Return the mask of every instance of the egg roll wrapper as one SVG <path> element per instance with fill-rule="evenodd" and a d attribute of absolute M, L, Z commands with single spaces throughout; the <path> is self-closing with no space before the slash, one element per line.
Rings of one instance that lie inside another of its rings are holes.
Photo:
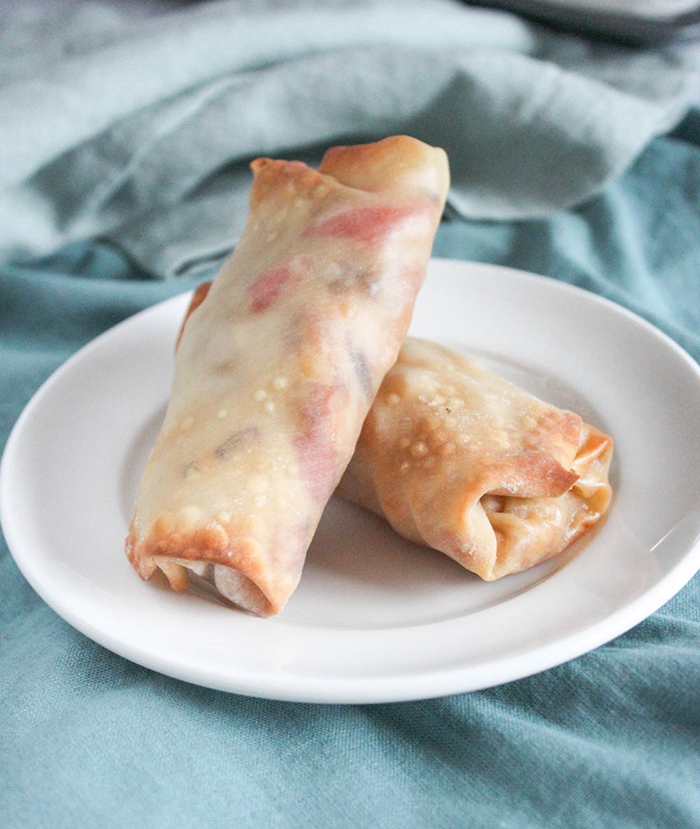
<path fill-rule="evenodd" d="M 403 135 L 372 144 L 331 148 L 316 171 L 299 162 L 258 159 L 251 164 L 254 175 L 247 226 L 235 249 L 184 326 L 176 354 L 173 387 L 162 427 L 144 471 L 126 544 L 126 554 L 141 577 L 149 580 L 159 568 L 176 591 L 187 588 L 191 572 L 211 581 L 223 596 L 259 616 L 279 613 L 298 583 L 307 549 L 324 508 L 349 461 L 371 403 L 405 336 L 445 201 L 449 176 L 445 152 Z"/>
<path fill-rule="evenodd" d="M 608 474 L 613 448 L 613 439 L 586 423 L 576 414 L 544 403 L 480 364 L 443 346 L 406 337 L 396 364 L 387 374 L 365 422 L 356 451 L 336 493 L 382 516 L 404 537 L 447 554 L 469 570 L 490 581 L 534 566 L 562 552 L 570 543 L 602 518 L 612 500 Z"/>

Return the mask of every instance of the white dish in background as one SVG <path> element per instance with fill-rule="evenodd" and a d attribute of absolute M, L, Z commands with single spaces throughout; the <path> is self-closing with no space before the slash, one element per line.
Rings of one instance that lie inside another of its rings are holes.
<path fill-rule="evenodd" d="M 76 354 L 41 387 L 19 419 L 8 442 L 0 471 L 0 510 L 4 532 L 16 562 L 32 586 L 57 613 L 96 642 L 144 666 L 201 685 L 256 696 L 310 702 L 370 702 L 408 700 L 484 688 L 529 675 L 581 655 L 629 629 L 670 599 L 700 568 L 700 367 L 667 336 L 631 313 L 592 294 L 549 279 L 489 265 L 433 259 L 410 331 L 474 355 L 551 403 L 574 409 L 616 438 L 613 510 L 604 525 L 553 561 L 525 573 L 486 584 L 444 556 L 404 541 L 375 516 L 340 502 L 331 502 L 314 540 L 298 590 L 280 616 L 261 620 L 192 594 L 178 595 L 159 584 L 141 582 L 124 556 L 123 543 L 140 474 L 161 419 L 169 392 L 174 340 L 189 299 L 185 294 L 146 310 L 110 330 Z"/>

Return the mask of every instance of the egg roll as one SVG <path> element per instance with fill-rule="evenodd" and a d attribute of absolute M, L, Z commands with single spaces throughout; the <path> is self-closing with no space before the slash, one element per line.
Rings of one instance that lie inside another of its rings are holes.
<path fill-rule="evenodd" d="M 341 497 L 381 515 L 404 537 L 443 552 L 487 582 L 530 568 L 557 555 L 604 516 L 612 499 L 609 472 L 613 449 L 613 438 L 583 421 L 579 415 L 547 404 L 472 359 L 436 343 L 406 337 L 396 364 L 386 375 L 362 429 L 355 453 L 336 491 Z"/>
<path fill-rule="evenodd" d="M 235 248 L 185 326 L 176 352 L 173 385 L 162 426 L 143 473 L 126 544 L 127 556 L 143 580 L 162 570 L 173 590 L 185 590 L 193 572 L 237 606 L 261 616 L 279 613 L 298 584 L 307 550 L 323 510 L 349 462 L 370 405 L 406 334 L 450 183 L 446 153 L 403 135 L 370 144 L 330 148 L 317 171 L 299 162 L 261 158 L 252 162 L 253 179 L 247 225 Z"/>

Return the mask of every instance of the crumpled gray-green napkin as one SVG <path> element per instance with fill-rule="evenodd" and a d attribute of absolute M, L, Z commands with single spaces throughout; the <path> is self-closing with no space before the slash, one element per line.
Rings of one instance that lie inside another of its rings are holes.
<path fill-rule="evenodd" d="M 23 258 L 49 252 L 75 239 L 108 238 L 154 275 L 170 276 L 192 271 L 229 250 L 246 221 L 249 158 L 265 154 L 317 161 L 326 146 L 405 132 L 447 149 L 454 175 L 449 207 L 468 219 L 516 219 L 541 216 L 588 199 L 624 170 L 653 137 L 674 127 L 699 89 L 700 48 L 696 43 L 643 52 L 585 40 L 526 23 L 511 14 L 475 8 L 452 0 L 220 1 L 216 2 L 158 4 L 149 15 L 125 13 L 116 6 L 91 2 L 14 6 L 0 28 L 0 258 Z"/>

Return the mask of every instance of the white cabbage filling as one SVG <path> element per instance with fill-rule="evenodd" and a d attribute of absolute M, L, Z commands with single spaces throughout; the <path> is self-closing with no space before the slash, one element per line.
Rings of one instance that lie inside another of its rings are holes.
<path fill-rule="evenodd" d="M 218 594 L 235 605 L 258 615 L 266 615 L 268 606 L 268 601 L 258 586 L 250 579 L 239 571 L 227 566 L 204 561 L 195 561 L 179 558 L 168 558 L 158 563 L 167 576 L 167 566 L 174 564 L 182 566 L 191 572 L 195 578 L 190 580 L 196 586 Z"/>

